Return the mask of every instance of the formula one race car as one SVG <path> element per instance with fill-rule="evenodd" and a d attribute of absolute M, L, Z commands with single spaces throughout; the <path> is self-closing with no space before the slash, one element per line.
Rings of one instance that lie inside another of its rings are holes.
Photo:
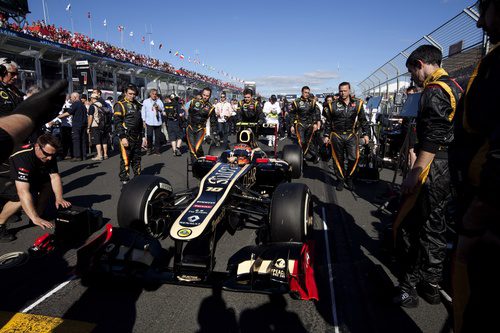
<path fill-rule="evenodd" d="M 200 179 L 199 187 L 175 193 L 167 180 L 159 177 L 144 175 L 135 178 L 124 187 L 118 203 L 118 223 L 121 228 L 107 227 L 105 232 L 79 249 L 77 271 L 82 276 L 105 272 L 109 274 L 154 279 L 163 283 L 171 283 L 197 285 L 212 285 L 216 282 L 221 283 L 225 289 L 270 293 L 275 292 L 291 292 L 303 298 L 317 298 L 307 238 L 313 217 L 313 210 L 310 190 L 305 184 L 289 182 L 301 175 L 302 151 L 295 145 L 286 146 L 283 151 L 283 160 L 268 157 L 259 149 L 240 143 L 233 148 L 225 150 L 218 156 L 209 155 L 196 160 L 192 167 L 193 174 Z M 244 228 L 256 230 L 256 246 L 247 246 L 237 252 L 228 260 L 226 272 L 215 272 L 217 242 L 225 232 L 232 234 Z M 169 241 L 168 237 L 174 242 L 173 260 L 167 259 L 159 240 Z"/>

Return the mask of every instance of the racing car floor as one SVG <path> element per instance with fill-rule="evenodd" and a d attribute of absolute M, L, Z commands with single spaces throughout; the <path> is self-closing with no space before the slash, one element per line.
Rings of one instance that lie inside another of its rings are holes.
<path fill-rule="evenodd" d="M 375 212 L 392 176 L 391 172 L 383 171 L 379 182 L 368 184 L 358 182 L 355 191 L 334 192 L 335 179 L 329 163 L 321 162 L 316 165 L 309 163 L 304 169 L 303 177 L 293 182 L 303 182 L 309 186 L 313 195 L 315 215 L 312 237 L 315 241 L 315 272 L 320 298 L 319 302 L 294 300 L 287 295 L 267 295 L 221 291 L 217 288 L 200 288 L 164 284 L 150 289 L 137 284 L 118 282 L 111 284 L 85 286 L 73 275 L 72 268 L 76 261 L 75 249 L 56 251 L 47 256 L 31 257 L 21 266 L 0 269 L 0 328 L 0 333 L 15 327 L 20 332 L 107 332 L 268 332 L 275 331 L 304 332 L 446 332 L 449 322 L 445 305 L 430 305 L 421 300 L 419 308 L 407 310 L 390 304 L 397 268 L 389 252 L 385 250 L 382 236 L 388 220 L 383 212 Z M 75 205 L 101 210 L 106 220 L 116 226 L 116 208 L 120 192 L 118 177 L 119 158 L 116 154 L 106 161 L 60 162 L 59 167 L 63 179 L 65 198 Z M 162 155 L 143 156 L 143 173 L 157 175 L 167 178 L 176 190 L 186 189 L 186 169 L 188 156 L 175 157 L 165 146 Z M 255 231 L 242 229 L 233 236 L 226 233 L 218 243 L 216 269 L 223 270 L 229 257 L 244 246 L 254 244 Z M 15 251 L 24 251 L 45 231 L 28 225 L 25 216 L 22 221 L 9 224 L 16 233 L 17 240 L 10 243 L 0 243 L 0 256 Z M 189 176 L 190 187 L 196 185 L 196 181 Z M 280 141 L 280 148 L 289 141 Z M 170 246 L 167 239 L 162 245 Z"/>

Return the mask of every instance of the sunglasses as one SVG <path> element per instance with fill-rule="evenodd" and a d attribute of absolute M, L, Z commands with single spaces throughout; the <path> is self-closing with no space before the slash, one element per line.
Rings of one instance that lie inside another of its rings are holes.
<path fill-rule="evenodd" d="M 40 145 L 39 147 L 42 153 L 45 157 L 53 157 L 57 155 L 57 153 L 51 153 L 53 154 L 46 152 Z"/>

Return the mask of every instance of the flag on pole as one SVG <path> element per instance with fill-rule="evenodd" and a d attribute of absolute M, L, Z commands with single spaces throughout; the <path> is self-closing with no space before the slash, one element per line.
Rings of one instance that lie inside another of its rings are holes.
<path fill-rule="evenodd" d="M 143 44 L 145 42 L 145 38 L 146 37 L 142 36 L 141 41 Z"/>
<path fill-rule="evenodd" d="M 161 50 L 163 46 L 162 42 L 161 44 L 160 42 L 159 49 L 160 50 Z"/>
<path fill-rule="evenodd" d="M 184 59 L 185 58 L 183 54 L 182 53 L 179 57 L 181 58 L 179 59 Z"/>
<path fill-rule="evenodd" d="M 89 20 L 90 18 L 91 20 L 91 12 L 89 11 L 87 16 Z"/>
<path fill-rule="evenodd" d="M 179 55 L 179 51 L 176 51 L 174 55 L 177 56 Z"/>
<path fill-rule="evenodd" d="M 121 25 L 118 26 L 118 31 L 121 32 L 124 30 L 124 27 Z"/>
<path fill-rule="evenodd" d="M 107 25 L 107 21 L 108 20 L 104 19 L 103 24 L 104 27 L 108 26 Z"/>
<path fill-rule="evenodd" d="M 71 4 L 69 3 L 66 8 L 66 11 L 70 11 L 71 9 Z"/>
<path fill-rule="evenodd" d="M 129 34 L 130 37 L 133 37 L 134 35 L 133 31 L 132 30 Z"/>
<path fill-rule="evenodd" d="M 156 45 L 154 44 L 154 40 L 151 40 L 150 43 L 151 47 L 152 46 Z"/>

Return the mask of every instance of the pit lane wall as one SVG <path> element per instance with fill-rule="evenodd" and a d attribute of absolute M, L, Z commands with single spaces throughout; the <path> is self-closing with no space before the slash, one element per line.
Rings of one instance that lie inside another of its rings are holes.
<path fill-rule="evenodd" d="M 443 53 L 443 68 L 464 87 L 465 87 L 476 64 L 487 51 L 490 46 L 487 37 L 476 26 L 479 14 L 476 3 L 464 9 L 454 17 L 400 52 L 359 83 L 364 98 L 371 96 L 382 96 L 382 101 L 378 111 L 384 114 L 397 114 L 405 99 L 404 92 L 411 82 L 411 78 L 405 65 L 408 56 L 418 47 L 425 44 L 430 44 L 439 48 Z"/>
<path fill-rule="evenodd" d="M 105 97 L 111 95 L 116 100 L 121 88 L 130 82 L 136 84 L 140 90 L 140 99 L 147 98 L 148 89 L 157 88 L 163 96 L 173 93 L 184 99 L 191 98 L 204 87 L 211 87 L 213 96 L 217 96 L 223 89 L 229 97 L 241 98 L 241 92 L 230 88 L 226 88 L 200 80 L 181 76 L 145 67 L 138 66 L 131 63 L 107 57 L 66 45 L 42 39 L 4 28 L 0 28 L 0 57 L 8 57 L 20 65 L 18 87 L 24 92 L 31 86 L 36 85 L 41 87 L 43 82 L 50 83 L 64 78 L 69 81 L 68 94 L 74 91 L 85 92 L 89 89 L 98 88 L 106 92 Z M 80 84 L 76 67 L 76 61 L 87 60 L 90 66 L 90 79 L 86 87 Z"/>

